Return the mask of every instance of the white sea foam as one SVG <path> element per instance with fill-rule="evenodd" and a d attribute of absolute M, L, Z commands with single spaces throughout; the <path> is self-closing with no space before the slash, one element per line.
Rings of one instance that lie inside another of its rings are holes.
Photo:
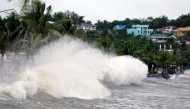
<path fill-rule="evenodd" d="M 185 70 L 184 73 L 184 75 L 190 77 L 190 70 Z"/>
<path fill-rule="evenodd" d="M 69 37 L 64 37 L 64 38 L 45 47 L 35 56 L 35 59 L 32 67 L 28 69 L 21 74 L 21 79 L 8 86 L 1 87 L 0 92 L 21 99 L 26 99 L 27 96 L 31 96 L 40 91 L 44 92 L 58 98 L 63 97 L 76 97 L 84 99 L 96 99 L 96 98 L 100 99 L 110 96 L 110 91 L 100 81 L 105 81 L 110 82 L 117 85 L 135 83 L 140 83 L 142 79 L 146 78 L 146 73 L 147 75 L 148 70 L 147 66 L 141 61 L 130 56 L 117 56 L 106 54 L 90 45 L 81 41 L 77 39 L 73 39 Z"/>
<path fill-rule="evenodd" d="M 172 75 L 168 75 L 171 77 L 169 79 L 173 80 L 176 79 L 177 76 L 174 74 Z"/>

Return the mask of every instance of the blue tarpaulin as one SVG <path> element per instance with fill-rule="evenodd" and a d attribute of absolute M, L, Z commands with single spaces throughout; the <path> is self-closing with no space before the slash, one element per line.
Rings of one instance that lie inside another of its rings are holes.
<path fill-rule="evenodd" d="M 190 66 L 186 66 L 186 69 L 190 69 Z"/>

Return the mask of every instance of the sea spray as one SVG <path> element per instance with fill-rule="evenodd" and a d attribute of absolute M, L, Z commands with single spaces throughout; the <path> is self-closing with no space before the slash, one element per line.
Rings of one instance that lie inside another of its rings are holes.
<path fill-rule="evenodd" d="M 40 50 L 38 54 L 34 58 L 34 62 L 32 66 L 24 71 L 21 75 L 21 79 L 19 81 L 15 81 L 13 84 L 0 88 L 0 92 L 20 99 L 26 99 L 27 96 L 31 96 L 38 92 L 43 92 L 51 95 L 58 98 L 63 97 L 75 97 L 85 99 L 102 99 L 107 97 L 110 95 L 110 91 L 100 81 L 105 81 L 110 82 L 117 85 L 135 83 L 140 83 L 141 80 L 146 77 L 148 70 L 147 66 L 141 61 L 130 56 L 118 56 L 107 54 L 92 46 L 78 39 L 73 39 L 69 37 L 64 37 L 64 38 L 45 47 Z"/>
<path fill-rule="evenodd" d="M 122 85 L 120 84 L 127 85 L 131 83 L 140 83 L 143 78 L 145 78 L 148 71 L 147 70 L 147 66 L 142 62 L 137 59 L 134 58 L 130 56 L 120 56 L 118 57 L 114 57 L 108 60 L 104 69 L 106 73 L 105 74 L 104 80 L 107 81 L 111 82 L 117 85 Z"/>
<path fill-rule="evenodd" d="M 184 75 L 190 77 L 190 70 L 188 69 L 184 71 Z"/>

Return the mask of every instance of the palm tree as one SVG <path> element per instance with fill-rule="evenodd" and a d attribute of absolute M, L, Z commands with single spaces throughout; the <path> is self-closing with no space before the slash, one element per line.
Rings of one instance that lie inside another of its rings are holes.
<path fill-rule="evenodd" d="M 49 29 L 45 27 L 48 27 L 46 26 L 48 22 L 48 16 L 50 16 L 52 9 L 52 8 L 53 7 L 49 6 L 45 9 L 45 3 L 44 3 L 39 0 L 33 0 L 30 6 L 29 5 L 27 9 L 24 13 L 24 16 L 22 16 L 23 19 L 26 23 L 27 24 L 31 27 L 31 29 L 35 30 L 36 33 L 41 34 L 43 35 L 41 36 L 45 36 L 47 34 L 48 30 Z M 45 12 L 46 10 L 46 14 Z"/>
<path fill-rule="evenodd" d="M 90 40 L 90 38 L 88 38 L 88 40 L 87 39 L 87 33 L 82 29 L 78 29 L 80 30 L 76 30 L 73 36 L 81 39 L 84 41 L 91 41 Z"/>
<path fill-rule="evenodd" d="M 55 22 L 55 29 L 61 33 L 64 34 L 69 34 L 73 35 L 77 27 L 75 26 L 74 25 L 73 20 L 71 19 L 62 19 Z"/>
<path fill-rule="evenodd" d="M 100 41 L 97 42 L 99 42 L 98 45 L 101 49 L 102 48 L 107 52 L 111 51 L 111 50 L 113 46 L 113 38 L 111 36 L 107 35 L 102 37 L 100 36 L 101 37 Z"/>
<path fill-rule="evenodd" d="M 158 53 L 158 55 L 159 63 L 163 66 L 164 72 L 162 73 L 167 73 L 167 66 L 171 64 L 172 62 L 172 54 L 167 51 L 163 52 Z"/>
<path fill-rule="evenodd" d="M 133 55 L 133 51 L 134 52 L 137 50 L 139 42 L 133 39 L 128 39 L 128 40 L 124 42 L 124 44 L 123 48 L 126 55 Z"/>
<path fill-rule="evenodd" d="M 74 35 L 74 34 L 76 31 L 77 25 L 78 25 L 83 22 L 84 22 L 83 17 L 84 19 L 84 16 L 80 16 L 77 14 L 73 12 L 67 11 L 63 12 L 65 13 L 61 12 L 55 13 L 54 14 L 52 18 L 52 21 L 56 22 L 55 23 L 55 29 L 61 33 L 64 34 L 70 34 Z"/>
<path fill-rule="evenodd" d="M 20 37 L 24 30 L 25 29 L 22 24 L 20 20 L 19 19 L 18 15 L 16 13 L 12 12 L 7 18 L 2 20 L 2 18 L 0 18 L 0 43 L 1 41 L 0 46 L 1 50 L 2 58 L 3 59 L 6 49 L 15 42 L 15 41 L 20 39 Z"/>
<path fill-rule="evenodd" d="M 152 40 L 149 40 L 147 43 L 146 41 L 144 46 L 140 46 L 140 48 L 139 48 L 141 52 L 140 53 L 139 57 L 146 63 L 148 64 L 151 63 L 156 63 L 156 56 L 155 52 L 156 52 L 154 48 L 154 44 L 153 44 Z"/>
<path fill-rule="evenodd" d="M 32 59 L 35 51 L 40 47 L 38 46 L 43 46 L 43 45 L 48 43 L 62 36 L 59 32 L 54 29 L 54 23 L 50 23 L 49 20 L 52 9 L 51 5 L 46 8 L 45 7 L 45 3 L 40 1 L 41 0 L 33 0 L 31 4 L 31 6 L 30 4 L 22 17 L 24 22 L 27 26 L 27 31 L 24 38 L 22 40 L 23 43 L 27 53 L 27 57 L 28 59 L 30 55 Z M 46 10 L 46 14 L 45 12 Z"/>
<path fill-rule="evenodd" d="M 180 61 L 180 63 L 178 60 L 179 64 L 183 67 L 183 71 L 184 69 L 187 65 L 190 65 L 190 46 L 185 43 L 187 42 L 182 42 L 180 50 L 180 53 L 178 54 Z"/>
<path fill-rule="evenodd" d="M 28 6 L 31 1 L 34 1 L 32 0 L 20 0 L 16 2 L 20 2 L 19 3 L 21 6 L 21 10 L 23 10 Z M 14 1 L 12 0 L 6 0 L 9 1 Z"/>
<path fill-rule="evenodd" d="M 65 19 L 72 19 L 74 24 L 78 24 L 86 22 L 82 19 L 84 19 L 84 16 L 79 16 L 77 13 L 68 11 L 67 9 L 64 13 Z"/>
<path fill-rule="evenodd" d="M 1 17 L 0 18 L 0 50 L 2 57 L 1 55 L 3 61 L 3 59 L 4 55 L 8 44 L 7 31 L 5 30 L 7 30 L 5 26 L 5 23 Z"/>

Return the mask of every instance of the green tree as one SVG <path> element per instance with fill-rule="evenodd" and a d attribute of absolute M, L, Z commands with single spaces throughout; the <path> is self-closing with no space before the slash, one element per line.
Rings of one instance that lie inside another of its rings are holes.
<path fill-rule="evenodd" d="M 82 39 L 83 41 L 87 41 L 87 34 L 84 30 L 80 29 L 78 30 L 76 30 L 74 34 L 74 38 L 75 37 Z"/>
<path fill-rule="evenodd" d="M 128 39 L 128 40 L 124 42 L 123 49 L 125 54 L 128 55 L 133 55 L 133 53 L 137 50 L 139 42 L 133 39 Z"/>
<path fill-rule="evenodd" d="M 99 43 L 100 48 L 101 48 L 105 49 L 103 50 L 107 52 L 111 51 L 111 50 L 113 46 L 113 41 L 112 37 L 111 37 L 108 35 L 102 37 L 100 42 Z"/>
<path fill-rule="evenodd" d="M 167 17 L 163 15 L 163 16 L 158 17 L 154 19 L 153 18 L 152 25 L 150 25 L 150 28 L 156 29 L 157 28 L 162 28 L 166 26 L 168 21 L 169 21 L 168 18 L 169 17 Z"/>
<path fill-rule="evenodd" d="M 49 28 L 46 27 L 49 27 L 48 24 L 49 19 L 48 19 L 52 11 L 52 7 L 50 6 L 49 5 L 46 9 L 45 6 L 46 6 L 45 3 L 44 3 L 39 0 L 33 0 L 31 4 L 28 6 L 27 10 L 25 10 L 23 18 L 22 16 L 23 20 L 27 23 L 27 25 L 31 27 L 31 29 L 33 29 L 36 33 L 40 34 L 44 37 L 46 36 L 49 31 Z M 45 12 L 46 10 L 46 14 Z"/>
<path fill-rule="evenodd" d="M 75 25 L 74 27 L 73 20 L 71 19 L 63 19 L 59 20 L 54 23 L 55 27 L 56 30 L 63 34 L 69 34 L 73 35 L 75 32 L 77 27 Z"/>
<path fill-rule="evenodd" d="M 190 13 L 186 14 L 183 14 L 176 19 L 175 21 L 175 25 L 178 27 L 185 27 L 190 25 Z"/>
<path fill-rule="evenodd" d="M 55 22 L 62 19 L 65 19 L 65 14 L 62 12 L 56 12 L 51 16 L 50 20 L 53 22 Z"/>
<path fill-rule="evenodd" d="M 164 71 L 166 74 L 168 66 L 171 65 L 172 61 L 172 54 L 167 51 L 162 52 L 158 53 L 159 64 L 163 66 Z"/>
<path fill-rule="evenodd" d="M 28 6 L 31 1 L 34 1 L 32 0 L 20 0 L 16 2 L 19 2 L 19 5 L 21 5 L 21 10 L 23 10 Z M 13 0 L 6 0 L 9 1 L 15 1 Z"/>
<path fill-rule="evenodd" d="M 51 16 L 52 7 L 50 6 L 49 5 L 46 9 L 45 7 L 45 3 L 44 3 L 39 0 L 33 0 L 29 6 L 27 8 L 24 13 L 24 16 L 22 16 L 23 20 L 27 26 L 27 31 L 24 38 L 22 40 L 27 53 L 27 57 L 28 59 L 30 55 L 33 59 L 33 55 L 35 51 L 40 46 L 42 46 L 62 36 L 59 32 L 54 29 L 54 23 L 50 23 L 49 20 L 50 17 L 48 16 Z"/>
<path fill-rule="evenodd" d="M 25 28 L 23 26 L 19 19 L 18 15 L 13 12 L 7 17 L 8 18 L 2 19 L 0 16 L 0 43 L 1 41 L 0 46 L 0 48 L 2 56 L 2 60 L 3 59 L 5 52 L 9 46 L 10 47 L 16 40 L 20 39 L 20 37 Z"/>
<path fill-rule="evenodd" d="M 190 38 L 190 31 L 189 31 L 183 36 L 182 37 L 186 38 Z"/>
<path fill-rule="evenodd" d="M 173 54 L 176 55 L 178 49 L 180 48 L 180 44 L 176 42 L 178 40 L 176 39 L 172 37 L 173 38 L 167 38 L 167 43 L 166 41 L 167 46 L 171 46 L 172 51 L 173 49 Z"/>
<path fill-rule="evenodd" d="M 64 12 L 65 18 L 66 19 L 72 19 L 73 23 L 76 24 L 80 24 L 86 22 L 83 20 L 84 16 L 81 16 L 74 12 L 71 12 L 67 10 Z"/>
<path fill-rule="evenodd" d="M 181 67 L 185 68 L 185 66 L 190 65 L 190 46 L 185 43 L 187 42 L 183 41 L 177 55 L 178 57 L 178 62 L 177 60 L 178 65 L 183 66 Z"/>

